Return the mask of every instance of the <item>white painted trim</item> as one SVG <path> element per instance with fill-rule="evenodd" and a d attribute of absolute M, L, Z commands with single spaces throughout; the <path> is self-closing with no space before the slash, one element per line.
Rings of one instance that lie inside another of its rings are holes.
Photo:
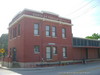
<path fill-rule="evenodd" d="M 9 26 L 9 28 L 19 21 L 20 20 L 25 17 L 36 19 L 43 20 L 44 21 L 48 21 L 58 23 L 66 25 L 72 25 L 70 26 L 74 25 L 69 23 L 58 21 L 49 19 L 45 18 L 44 18 L 33 16 L 23 14 L 21 17 L 20 17 Z"/>
<path fill-rule="evenodd" d="M 58 16 L 59 16 L 59 15 L 52 12 L 46 11 L 41 11 L 41 12 L 53 15 Z"/>
<path fill-rule="evenodd" d="M 17 19 L 17 20 L 10 24 L 8 29 L 20 20 L 25 16 L 23 14 L 22 16 Z"/>
<path fill-rule="evenodd" d="M 53 20 L 45 18 L 37 17 L 36 16 L 24 15 L 26 17 L 38 19 L 45 21 L 48 21 L 58 23 L 63 24 L 72 25 L 72 24 L 64 22 Z"/>

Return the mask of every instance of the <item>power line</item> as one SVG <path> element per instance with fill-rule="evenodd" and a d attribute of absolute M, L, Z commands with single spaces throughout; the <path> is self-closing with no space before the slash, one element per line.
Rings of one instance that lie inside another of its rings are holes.
<path fill-rule="evenodd" d="M 72 12 L 66 15 L 70 15 L 74 14 L 88 5 L 95 0 L 92 0 L 90 1 L 79 8 Z"/>
<path fill-rule="evenodd" d="M 75 19 L 84 15 L 98 6 L 99 5 L 95 5 L 93 6 L 91 7 L 93 8 L 89 8 L 84 12 L 75 17 L 72 18 Z"/>

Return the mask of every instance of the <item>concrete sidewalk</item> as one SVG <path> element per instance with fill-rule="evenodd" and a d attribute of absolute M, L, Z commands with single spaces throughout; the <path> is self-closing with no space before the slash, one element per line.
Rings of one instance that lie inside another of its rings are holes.
<path fill-rule="evenodd" d="M 1 68 L 7 70 L 11 70 L 24 71 L 32 71 L 35 70 L 33 71 L 38 70 L 45 70 L 49 69 L 47 70 L 51 69 L 55 69 L 67 67 L 68 69 L 76 66 L 82 66 L 80 65 L 86 66 L 96 64 L 100 64 L 100 61 L 97 61 L 93 62 L 89 62 L 86 64 L 74 64 L 62 66 L 58 66 L 48 67 L 42 67 L 30 68 L 9 68 L 1 66 L 0 67 Z"/>

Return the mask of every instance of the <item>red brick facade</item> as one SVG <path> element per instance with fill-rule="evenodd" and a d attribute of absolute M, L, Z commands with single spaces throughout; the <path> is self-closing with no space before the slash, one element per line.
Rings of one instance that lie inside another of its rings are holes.
<path fill-rule="evenodd" d="M 62 18 L 57 15 L 52 13 L 42 12 L 37 12 L 28 10 L 24 10 L 14 18 L 10 24 L 9 29 L 9 40 L 8 44 L 9 44 L 8 48 L 9 52 L 9 56 L 13 59 L 13 51 L 14 47 L 16 50 L 15 54 L 16 62 L 21 62 L 23 63 L 28 62 L 26 63 L 35 62 L 55 62 L 64 61 L 68 61 L 76 59 L 81 59 L 86 56 L 85 48 L 73 48 L 72 43 L 73 43 L 72 28 L 71 20 L 69 19 Z M 53 54 L 53 50 L 51 55 L 52 57 L 52 59 L 48 60 L 46 57 L 46 47 L 56 47 L 57 49 L 57 54 Z M 96 48 L 90 49 L 88 49 L 88 58 L 92 58 L 93 59 L 98 58 L 97 50 Z M 34 35 L 34 24 L 38 24 L 39 26 L 39 35 Z M 46 36 L 46 26 L 49 25 L 50 27 L 50 36 Z M 56 27 L 56 37 L 52 37 L 52 28 L 53 26 Z M 62 28 L 65 28 L 66 30 L 66 38 L 62 38 Z M 66 47 L 67 49 L 67 57 L 63 57 L 63 47 Z M 39 53 L 35 53 L 34 50 L 34 46 L 37 46 L 38 44 L 40 52 Z M 20 25 L 20 35 L 18 35 L 18 25 Z M 16 35 L 15 36 L 15 37 L 12 36 Z M 12 61 L 13 63 L 13 60 Z"/>
<path fill-rule="evenodd" d="M 74 48 L 73 51 L 74 53 L 73 58 L 76 59 L 80 60 L 81 59 L 86 58 L 86 48 Z M 97 59 L 98 57 L 98 49 L 94 48 L 88 48 L 88 58 L 86 59 Z"/>

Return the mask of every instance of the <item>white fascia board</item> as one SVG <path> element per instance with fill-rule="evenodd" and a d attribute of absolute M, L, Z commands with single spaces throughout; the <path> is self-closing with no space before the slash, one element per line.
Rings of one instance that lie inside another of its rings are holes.
<path fill-rule="evenodd" d="M 49 19 L 45 18 L 44 18 L 33 16 L 23 14 L 22 16 L 17 19 L 17 20 L 10 24 L 9 28 L 19 21 L 20 20 L 25 17 L 36 19 L 43 20 L 44 21 L 48 21 L 58 23 L 66 25 L 68 25 L 72 26 L 73 24 L 68 23 L 59 21 Z"/>

